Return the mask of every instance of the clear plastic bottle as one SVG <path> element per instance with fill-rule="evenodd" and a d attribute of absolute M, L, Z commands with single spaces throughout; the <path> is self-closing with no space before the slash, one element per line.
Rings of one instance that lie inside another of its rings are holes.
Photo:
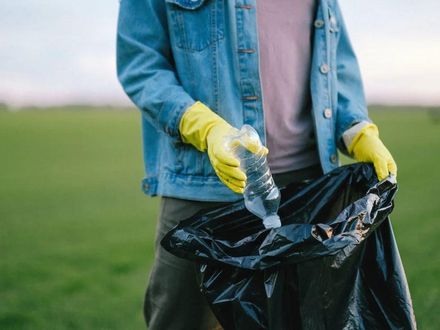
<path fill-rule="evenodd" d="M 243 125 L 241 129 L 227 137 L 226 141 L 227 147 L 232 150 L 234 154 L 240 162 L 240 167 L 245 173 L 247 177 L 246 185 L 244 191 L 244 199 L 246 208 L 252 213 L 262 219 L 265 228 L 276 228 L 281 226 L 280 218 L 277 214 L 280 202 L 280 192 L 274 181 L 269 168 L 266 156 L 261 152 L 263 147 L 257 132 L 250 125 Z M 252 145 L 256 150 L 249 151 L 245 146 Z"/>

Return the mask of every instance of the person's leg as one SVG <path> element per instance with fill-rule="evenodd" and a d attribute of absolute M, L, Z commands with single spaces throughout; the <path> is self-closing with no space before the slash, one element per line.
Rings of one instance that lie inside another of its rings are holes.
<path fill-rule="evenodd" d="M 144 303 L 144 316 L 149 330 L 179 330 L 216 329 L 218 323 L 209 306 L 200 292 L 196 278 L 196 270 L 193 262 L 176 257 L 165 250 L 160 246 L 160 241 L 168 231 L 182 220 L 188 218 L 202 209 L 217 206 L 225 205 L 225 203 L 199 202 L 165 197 L 161 199 L 160 213 L 157 226 L 155 248 L 155 259 L 150 276 Z"/>
<path fill-rule="evenodd" d="M 160 213 L 157 227 L 155 249 L 155 261 L 150 276 L 149 283 L 145 297 L 144 314 L 147 325 L 150 330 L 156 330 L 169 329 L 173 330 L 186 329 L 193 330 L 201 329 L 208 330 L 221 329 L 209 306 L 201 294 L 198 286 L 195 267 L 193 262 L 176 257 L 164 250 L 160 245 L 160 241 L 167 232 L 181 221 L 193 215 L 202 209 L 226 205 L 228 203 L 201 202 L 163 197 L 161 201 Z M 323 174 L 321 168 L 317 165 L 305 169 L 274 175 L 274 180 L 280 188 L 292 182 L 300 182 L 318 177 Z"/>

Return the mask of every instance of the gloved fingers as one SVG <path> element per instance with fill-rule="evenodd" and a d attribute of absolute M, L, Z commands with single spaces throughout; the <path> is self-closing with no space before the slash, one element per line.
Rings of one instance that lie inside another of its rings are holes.
<path fill-rule="evenodd" d="M 268 149 L 262 145 L 259 141 L 255 141 L 250 139 L 244 141 L 244 147 L 251 152 L 255 154 L 260 154 L 264 156 L 266 156 L 268 153 Z"/>
<path fill-rule="evenodd" d="M 245 182 L 246 180 L 246 176 L 244 172 L 239 168 L 241 167 L 231 166 L 227 165 L 220 162 L 216 162 L 215 165 L 217 171 L 221 172 L 224 176 L 233 178 L 237 181 L 241 181 Z"/>
<path fill-rule="evenodd" d="M 228 188 L 237 193 L 241 193 L 241 195 L 244 191 L 244 185 L 241 184 L 241 181 L 238 181 L 232 178 L 226 176 L 220 172 L 216 171 L 216 173 L 219 178 Z"/>
<path fill-rule="evenodd" d="M 389 176 L 388 164 L 386 159 L 382 158 L 376 158 L 373 163 L 376 173 L 379 180 L 380 181 L 381 181 Z"/>
<path fill-rule="evenodd" d="M 244 180 L 238 180 L 220 171 L 216 171 L 217 175 L 229 183 L 241 189 L 245 187 L 246 183 L 246 181 Z"/>
<path fill-rule="evenodd" d="M 391 174 L 395 176 L 397 176 L 397 166 L 393 158 L 391 158 L 390 160 L 389 158 L 387 165 L 388 165 L 388 169 Z"/>
<path fill-rule="evenodd" d="M 260 151 L 258 151 L 258 155 L 259 154 L 261 153 L 264 157 L 265 155 L 266 157 L 269 152 L 268 148 L 267 148 L 263 146 L 262 147 Z"/>
<path fill-rule="evenodd" d="M 213 148 L 213 155 L 218 161 L 220 163 L 234 167 L 239 167 L 240 163 L 238 159 L 234 156 L 232 152 L 225 149 L 221 147 L 217 148 Z"/>
<path fill-rule="evenodd" d="M 237 190 L 241 190 L 245 188 L 245 181 L 243 181 L 237 180 L 224 174 L 224 173 L 218 171 L 216 172 L 220 179 L 224 182 L 229 186 L 234 186 L 232 187 L 239 189 Z"/>
<path fill-rule="evenodd" d="M 230 144 L 230 148 L 233 149 L 237 147 L 242 146 L 248 150 L 252 153 L 256 154 L 260 154 L 265 157 L 268 153 L 268 149 L 264 146 L 263 146 L 259 140 L 257 140 L 250 138 L 246 136 L 243 136 L 241 140 L 242 141 L 240 141 L 236 139 L 231 141 Z"/>
<path fill-rule="evenodd" d="M 244 146 L 246 149 L 255 154 L 261 154 L 264 156 L 268 154 L 268 149 L 260 144 L 261 143 L 256 143 L 253 141 L 245 141 Z"/>
<path fill-rule="evenodd" d="M 210 159 L 211 163 L 217 175 L 223 183 L 227 186 L 233 191 L 237 193 L 243 193 L 245 184 L 246 177 L 245 175 L 238 166 L 230 166 L 221 162 L 214 154 Z M 237 159 L 237 165 L 239 162 Z"/>

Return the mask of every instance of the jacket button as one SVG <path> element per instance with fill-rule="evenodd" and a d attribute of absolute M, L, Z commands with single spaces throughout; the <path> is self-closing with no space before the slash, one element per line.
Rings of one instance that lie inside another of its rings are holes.
<path fill-rule="evenodd" d="M 330 66 L 329 68 L 328 64 L 322 64 L 320 67 L 320 72 L 324 74 L 327 74 L 330 70 Z"/>
<path fill-rule="evenodd" d="M 324 108 L 323 114 L 326 119 L 330 119 L 332 116 L 332 110 L 330 108 L 326 108 L 325 110 Z"/>
<path fill-rule="evenodd" d="M 337 155 L 336 154 L 332 154 L 330 158 L 330 160 L 332 163 L 336 163 L 338 159 L 337 160 Z"/>
<path fill-rule="evenodd" d="M 316 28 L 322 28 L 324 25 L 324 21 L 319 19 L 317 19 L 316 21 L 315 19 L 314 26 Z"/>
<path fill-rule="evenodd" d="M 255 53 L 255 49 L 238 49 L 238 52 L 241 53 Z"/>
<path fill-rule="evenodd" d="M 147 183 L 143 183 L 143 188 L 144 190 L 148 190 L 149 188 L 149 184 Z"/>

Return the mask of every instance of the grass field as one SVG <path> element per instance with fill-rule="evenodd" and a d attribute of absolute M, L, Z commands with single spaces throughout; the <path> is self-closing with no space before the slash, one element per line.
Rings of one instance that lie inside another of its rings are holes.
<path fill-rule="evenodd" d="M 135 111 L 66 111 L 53 109 L 45 111 L 0 112 L 0 329 L 144 329 L 141 310 L 144 290 L 153 257 L 153 242 L 158 201 L 145 196 L 140 189 L 140 180 L 143 175 L 139 114 Z M 411 290 L 419 329 L 440 329 L 440 243 L 438 236 L 440 228 L 440 125 L 438 117 L 423 109 L 385 109 L 376 107 L 372 109 L 371 116 L 381 128 L 381 135 L 395 157 L 399 167 L 398 179 L 400 187 L 392 219 Z"/>

